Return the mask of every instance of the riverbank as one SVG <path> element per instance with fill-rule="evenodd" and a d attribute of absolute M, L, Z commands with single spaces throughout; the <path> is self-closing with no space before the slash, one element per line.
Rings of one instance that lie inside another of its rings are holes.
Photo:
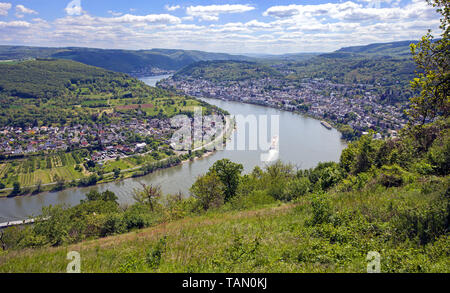
<path fill-rule="evenodd" d="M 226 141 L 235 129 L 235 122 L 232 120 L 226 120 L 226 127 L 223 132 L 212 141 L 194 149 L 191 152 L 185 151 L 179 155 L 170 157 L 157 161 L 143 164 L 129 169 L 121 170 L 118 176 L 113 172 L 111 172 L 98 176 L 94 173 L 80 179 L 76 179 L 69 182 L 53 182 L 45 184 L 36 185 L 22 187 L 19 193 L 13 194 L 13 188 L 7 188 L 0 190 L 0 198 L 9 198 L 23 196 L 31 196 L 38 195 L 45 192 L 56 192 L 73 188 L 94 186 L 114 182 L 119 182 L 128 179 L 141 177 L 158 170 L 174 167 L 188 162 L 207 157 L 216 152 L 215 145 L 219 144 L 222 140 Z M 91 184 L 85 185 L 79 185 L 82 181 L 90 178 L 92 176 L 96 176 L 97 180 Z M 144 169 L 149 166 L 153 166 L 150 172 L 146 172 Z"/>
<path fill-rule="evenodd" d="M 233 100 L 229 100 L 220 98 L 212 97 L 207 97 L 193 96 L 196 98 L 202 99 L 202 98 L 218 100 L 219 101 L 227 101 L 245 104 L 259 106 L 267 108 L 274 109 L 291 113 L 316 120 L 320 122 L 326 129 L 330 130 L 335 129 L 341 133 L 341 140 L 346 144 L 352 142 L 356 138 L 361 135 L 357 133 L 351 138 L 345 136 L 342 132 L 346 126 L 350 127 L 350 126 L 342 124 L 335 123 L 335 122 L 329 119 L 318 117 L 304 112 L 296 111 L 291 110 L 282 108 L 249 101 Z M 326 127 L 325 124 L 323 124 L 326 123 Z"/>
<path fill-rule="evenodd" d="M 244 172 L 249 173 L 257 166 L 263 169 L 267 164 L 261 160 L 261 154 L 266 153 L 266 150 L 237 150 L 239 137 L 233 134 L 227 144 L 236 146 L 232 149 L 226 148 L 222 151 L 213 152 L 202 158 L 186 164 L 180 164 L 172 168 L 167 168 L 156 171 L 144 176 L 132 177 L 125 180 L 108 180 L 111 182 L 86 187 L 68 188 L 66 190 L 42 193 L 37 196 L 19 196 L 12 198 L 4 198 L 0 200 L 0 222 L 12 221 L 35 217 L 40 215 L 43 207 L 51 205 L 60 205 L 73 206 L 79 204 L 91 190 L 102 192 L 109 190 L 117 194 L 120 205 L 129 205 L 133 203 L 132 190 L 141 188 L 141 184 L 160 186 L 164 194 L 176 194 L 180 192 L 186 196 L 189 196 L 189 189 L 198 177 L 206 173 L 216 160 L 226 159 L 244 164 Z M 320 162 L 338 162 L 342 151 L 346 147 L 335 129 L 327 130 L 317 120 L 286 111 L 282 111 L 272 108 L 221 100 L 204 98 L 203 101 L 225 110 L 232 116 L 242 115 L 243 116 L 254 115 L 258 117 L 262 115 L 270 116 L 275 115 L 279 116 L 280 126 L 280 158 L 283 162 L 290 163 L 302 169 L 314 168 Z M 236 124 L 236 132 L 245 135 L 249 130 L 241 124 Z"/>

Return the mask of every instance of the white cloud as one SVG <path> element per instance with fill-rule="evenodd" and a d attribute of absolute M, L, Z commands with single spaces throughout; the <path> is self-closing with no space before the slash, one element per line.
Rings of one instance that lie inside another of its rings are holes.
<path fill-rule="evenodd" d="M 116 17 L 119 16 L 123 15 L 123 13 L 119 12 L 111 11 L 113 10 L 108 10 L 108 14 L 109 14 Z"/>
<path fill-rule="evenodd" d="M 16 12 L 15 16 L 19 18 L 23 18 L 25 15 L 26 14 L 38 14 L 37 12 L 22 5 L 16 5 Z"/>
<path fill-rule="evenodd" d="M 279 18 L 291 17 L 300 13 L 300 5 L 291 4 L 293 5 L 283 6 L 275 6 L 271 7 L 264 12 L 263 15 L 266 16 L 270 16 L 274 17 Z"/>
<path fill-rule="evenodd" d="M 111 18 L 97 18 L 100 20 L 107 23 L 151 23 L 168 24 L 172 24 L 181 23 L 181 20 L 177 17 L 167 14 L 151 14 L 143 16 L 133 15 L 129 14 L 125 14 L 125 15 L 119 17 Z"/>
<path fill-rule="evenodd" d="M 31 26 L 31 24 L 25 21 L 16 21 L 4 22 L 0 21 L 0 28 L 26 28 Z"/>
<path fill-rule="evenodd" d="M 121 16 L 115 17 L 94 17 L 86 14 L 79 16 L 68 16 L 64 18 L 57 19 L 54 24 L 61 25 L 86 26 L 99 26 L 103 25 L 124 24 L 149 24 L 176 24 L 181 23 L 181 20 L 177 17 L 167 14 L 153 14 L 142 16 L 127 14 Z"/>
<path fill-rule="evenodd" d="M 0 15 L 4 16 L 7 15 L 9 10 L 11 9 L 12 5 L 13 4 L 9 3 L 0 2 Z"/>
<path fill-rule="evenodd" d="M 239 13 L 243 10 L 222 5 L 203 6 L 192 10 L 183 17 L 178 17 L 168 14 L 135 15 L 135 13 L 105 17 L 99 17 L 85 12 L 81 15 L 70 15 L 54 20 L 45 21 L 38 19 L 29 22 L 0 22 L 0 43 L 8 43 L 44 46 L 78 46 L 124 49 L 172 48 L 235 53 L 287 53 L 319 51 L 332 51 L 344 46 L 361 45 L 378 42 L 418 39 L 424 34 L 428 28 L 437 29 L 439 25 L 439 15 L 422 0 L 413 0 L 398 7 L 393 7 L 395 1 L 385 2 L 380 8 L 372 7 L 363 0 L 354 0 L 346 2 L 311 5 L 297 5 L 275 6 L 266 10 L 263 16 L 254 19 L 247 17 L 252 14 L 243 15 L 239 21 L 224 23 L 193 23 L 192 20 L 217 19 L 224 13 Z M 244 10 L 254 8 L 247 5 Z"/>
<path fill-rule="evenodd" d="M 169 6 L 171 5 L 165 5 L 165 9 L 168 11 L 174 11 L 181 8 L 181 6 L 179 5 L 175 5 Z"/>
<path fill-rule="evenodd" d="M 354 22 L 355 21 L 361 22 L 370 21 L 401 21 L 414 18 L 424 18 L 435 17 L 434 9 L 424 1 L 414 0 L 403 7 L 383 7 L 375 5 L 364 6 L 361 4 L 350 1 L 339 3 L 331 3 L 312 5 L 298 5 L 274 6 L 267 9 L 262 15 L 273 17 L 278 19 L 295 18 L 310 19 L 326 17 L 337 20 Z M 396 1 L 384 0 L 387 3 L 397 3 Z M 366 0 L 359 0 L 365 2 L 370 2 Z"/>
<path fill-rule="evenodd" d="M 38 14 L 37 12 L 22 5 L 16 5 L 16 11 L 24 14 Z"/>
<path fill-rule="evenodd" d="M 209 21 L 215 21 L 219 20 L 219 15 L 221 14 L 242 13 L 254 10 L 256 8 L 247 4 L 226 4 L 224 5 L 219 5 L 197 6 L 190 6 L 186 8 L 186 13 L 190 16 L 197 17 L 202 20 Z"/>

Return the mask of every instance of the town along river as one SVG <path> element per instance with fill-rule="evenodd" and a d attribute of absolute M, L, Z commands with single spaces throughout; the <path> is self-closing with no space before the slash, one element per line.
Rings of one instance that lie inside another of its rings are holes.
<path fill-rule="evenodd" d="M 74 205 L 78 204 L 90 190 L 97 190 L 102 192 L 108 189 L 114 192 L 118 197 L 121 204 L 131 204 L 133 200 L 133 189 L 142 187 L 139 183 L 160 185 L 164 193 L 176 193 L 181 191 L 185 196 L 189 196 L 189 189 L 197 177 L 207 172 L 210 167 L 218 160 L 225 158 L 244 164 L 245 172 L 249 172 L 256 166 L 264 167 L 266 163 L 261 161 L 261 154 L 268 150 L 251 151 L 223 150 L 216 152 L 209 156 L 171 168 L 160 170 L 146 176 L 84 188 L 72 188 L 57 192 L 48 192 L 32 196 L 28 196 L 0 199 L 0 222 L 25 219 L 39 214 L 43 206 L 59 204 Z M 338 161 L 345 144 L 341 139 L 340 133 L 336 129 L 329 130 L 321 125 L 320 121 L 289 112 L 261 106 L 221 100 L 204 98 L 203 100 L 219 107 L 234 115 L 270 115 L 279 115 L 279 157 L 283 162 L 292 164 L 303 169 L 314 167 L 320 162 L 331 161 Z M 141 79 L 153 87 L 158 80 L 167 76 L 143 78 Z M 244 126 L 245 130 L 238 127 L 228 143 L 235 144 L 236 134 L 249 129 Z"/>

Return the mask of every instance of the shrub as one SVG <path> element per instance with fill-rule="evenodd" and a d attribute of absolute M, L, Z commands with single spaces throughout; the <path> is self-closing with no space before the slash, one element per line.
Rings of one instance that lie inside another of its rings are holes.
<path fill-rule="evenodd" d="M 126 226 L 127 230 L 135 229 L 139 229 L 151 226 L 152 223 L 155 222 L 154 213 L 150 213 L 146 206 L 137 204 L 132 206 L 126 210 L 123 214 L 123 219 Z"/>
<path fill-rule="evenodd" d="M 267 191 L 269 195 L 273 198 L 277 200 L 285 201 L 289 200 L 286 197 L 286 188 L 287 180 L 284 178 L 278 178 L 280 179 L 271 181 Z"/>
<path fill-rule="evenodd" d="M 166 243 L 167 237 L 166 235 L 165 237 L 161 238 L 155 246 L 151 247 L 147 253 L 146 258 L 146 263 L 150 268 L 154 269 L 158 268 L 161 262 L 162 256 L 165 251 L 166 247 Z"/>
<path fill-rule="evenodd" d="M 290 180 L 287 185 L 286 188 L 285 197 L 284 195 L 285 200 L 291 201 L 292 200 L 301 196 L 303 196 L 308 193 L 311 189 L 311 183 L 308 178 L 304 177 L 301 177 L 301 178 Z"/>
<path fill-rule="evenodd" d="M 398 187 L 403 185 L 404 181 L 405 172 L 401 167 L 397 165 L 392 165 L 394 166 L 384 166 L 381 168 L 381 172 L 379 176 L 379 183 L 384 186 L 389 188 L 390 187 Z"/>
<path fill-rule="evenodd" d="M 317 225 L 325 223 L 329 223 L 331 220 L 332 212 L 330 200 L 329 198 L 322 194 L 323 195 L 314 195 L 311 200 L 311 204 L 312 212 L 313 215 L 309 222 L 310 225 Z"/>
<path fill-rule="evenodd" d="M 413 207 L 409 206 L 400 206 L 397 211 L 395 219 L 393 221 L 397 234 L 397 238 L 402 242 L 406 237 L 412 240 L 416 240 L 423 245 L 432 242 L 442 235 L 448 233 L 449 229 L 450 209 L 449 196 L 449 192 L 448 188 L 446 192 L 430 202 L 419 204 Z"/>
<path fill-rule="evenodd" d="M 432 165 L 424 161 L 422 161 L 417 163 L 412 166 L 413 171 L 414 171 L 422 175 L 428 175 L 433 174 L 434 170 Z"/>
<path fill-rule="evenodd" d="M 101 234 L 103 236 L 107 236 L 111 235 L 124 233 L 127 232 L 127 227 L 122 214 L 118 214 L 114 213 L 115 214 L 110 214 L 106 217 L 104 225 L 102 229 Z"/>
<path fill-rule="evenodd" d="M 225 187 L 220 178 L 215 171 L 210 171 L 209 173 L 203 176 L 197 178 L 196 182 L 192 186 L 190 190 L 193 196 L 197 199 L 199 204 L 203 210 L 207 210 L 215 207 L 219 207 L 224 204 L 225 195 L 224 193 Z"/>
<path fill-rule="evenodd" d="M 268 194 L 268 192 L 264 190 L 257 190 L 252 192 L 248 195 L 241 195 L 237 196 L 230 201 L 229 204 L 230 207 L 237 210 L 253 208 L 275 203 L 276 202 L 274 198 Z"/>
<path fill-rule="evenodd" d="M 68 240 L 68 232 L 70 225 L 70 218 L 69 213 L 65 212 L 62 206 L 56 205 L 58 206 L 51 206 L 42 208 L 42 214 L 37 220 L 33 228 L 34 233 L 38 236 L 42 236 L 46 238 L 46 243 L 53 246 L 57 246 L 66 243 Z"/>
<path fill-rule="evenodd" d="M 445 137 L 441 138 L 435 140 L 427 155 L 429 161 L 433 167 L 436 174 L 441 175 L 448 175 L 450 171 L 450 135 L 446 135 Z"/>

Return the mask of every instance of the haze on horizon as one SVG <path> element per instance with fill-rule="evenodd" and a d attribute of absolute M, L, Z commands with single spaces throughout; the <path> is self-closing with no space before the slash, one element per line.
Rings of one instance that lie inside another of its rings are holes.
<path fill-rule="evenodd" d="M 278 0 L 261 1 L 251 0 L 205 2 L 200 0 L 183 1 L 165 0 L 142 1 L 94 0 L 20 0 L 16 1 L 0 0 L 0 18 L 0 45 L 13 45 L 63 47 L 88 47 L 110 49 L 129 49 L 133 50 L 157 48 L 196 50 L 237 54 L 281 54 L 307 52 L 330 52 L 343 47 L 406 40 L 418 40 L 428 28 L 437 31 L 439 24 L 439 14 L 423 0 L 340 0 L 300 1 Z"/>

